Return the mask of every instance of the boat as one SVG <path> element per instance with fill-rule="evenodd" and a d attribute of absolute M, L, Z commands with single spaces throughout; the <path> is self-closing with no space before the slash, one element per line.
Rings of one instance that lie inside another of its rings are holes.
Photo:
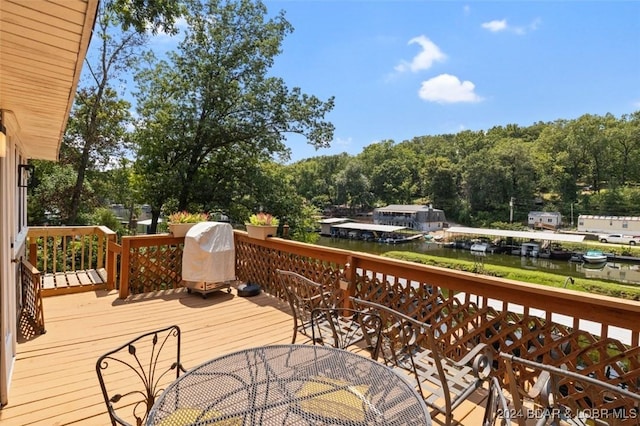
<path fill-rule="evenodd" d="M 540 246 L 538 243 L 532 242 L 528 242 L 526 243 L 522 243 L 520 252 L 521 256 L 535 257 L 539 257 L 538 256 L 540 250 Z"/>
<path fill-rule="evenodd" d="M 582 263 L 583 261 L 583 254 L 578 252 L 574 252 L 570 257 L 568 260 L 569 262 L 578 263 Z"/>
<path fill-rule="evenodd" d="M 475 242 L 471 245 L 470 250 L 472 252 L 476 252 L 483 253 L 487 252 L 488 246 L 489 248 L 489 243 L 485 242 Z"/>
<path fill-rule="evenodd" d="M 555 247 L 557 248 L 552 247 L 550 250 L 550 258 L 552 259 L 563 260 L 569 260 L 573 256 L 573 252 L 565 248 L 559 247 Z"/>
<path fill-rule="evenodd" d="M 600 250 L 589 250 L 584 254 L 583 255 L 583 260 L 588 263 L 594 264 L 603 263 L 607 261 L 607 256 Z"/>
<path fill-rule="evenodd" d="M 424 238 L 423 234 L 405 234 L 407 235 L 399 234 L 392 234 L 388 236 L 384 236 L 378 240 L 382 242 L 390 244 L 398 244 L 405 243 L 413 241 Z"/>

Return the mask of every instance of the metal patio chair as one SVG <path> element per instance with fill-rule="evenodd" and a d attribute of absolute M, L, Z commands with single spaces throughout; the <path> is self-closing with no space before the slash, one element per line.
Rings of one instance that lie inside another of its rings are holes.
<path fill-rule="evenodd" d="M 317 283 L 297 273 L 291 271 L 275 270 L 279 276 L 282 287 L 290 306 L 293 318 L 293 329 L 292 344 L 295 343 L 298 332 L 306 336 L 312 341 L 313 338 L 311 315 L 314 308 L 330 308 L 335 307 L 335 290 L 325 288 L 322 284 Z"/>
<path fill-rule="evenodd" d="M 502 388 L 497 378 L 492 376 L 489 381 L 489 388 L 482 425 L 485 426 L 507 426 L 511 425 L 513 408 L 505 396 Z"/>
<path fill-rule="evenodd" d="M 96 363 L 96 370 L 104 399 L 112 425 L 143 425 L 156 399 L 171 382 L 179 377 L 180 373 L 186 371 L 180 361 L 180 349 L 181 333 L 177 324 L 172 326 L 143 334 L 112 350 L 99 357 Z M 136 423 L 129 423 L 128 419 L 134 419 Z"/>
<path fill-rule="evenodd" d="M 458 406 L 480 387 L 491 371 L 492 359 L 491 352 L 487 346 L 481 343 L 474 346 L 458 362 L 443 355 L 441 345 L 446 345 L 446 342 L 436 340 L 430 325 L 417 320 L 383 305 L 351 297 L 354 307 L 359 310 L 375 312 L 382 318 L 382 329 L 378 352 L 385 363 L 393 368 L 404 370 L 415 380 L 416 388 L 422 395 L 428 406 L 444 415 L 448 426 L 453 423 L 453 410 Z"/>
<path fill-rule="evenodd" d="M 377 359 L 378 345 L 380 342 L 380 336 L 382 324 L 381 318 L 376 313 L 359 311 L 354 309 L 340 308 L 314 308 L 311 316 L 312 326 L 313 343 L 336 347 L 340 349 L 347 349 L 364 341 L 365 348 L 369 351 L 373 359 Z"/>
<path fill-rule="evenodd" d="M 585 374 L 537 362 L 502 352 L 498 355 L 505 362 L 510 390 L 514 402 L 513 411 L 518 414 L 514 419 L 520 425 L 530 424 L 533 419 L 536 425 L 570 425 L 574 426 L 597 425 L 640 425 L 640 395 L 636 389 L 630 389 L 628 385 L 621 382 L 616 384 L 615 379 L 610 383 Z"/>

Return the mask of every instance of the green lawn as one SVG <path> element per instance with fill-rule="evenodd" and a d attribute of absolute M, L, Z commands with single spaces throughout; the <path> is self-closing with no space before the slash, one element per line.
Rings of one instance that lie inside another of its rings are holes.
<path fill-rule="evenodd" d="M 482 265 L 469 261 L 452 259 L 410 252 L 394 251 L 383 254 L 387 257 L 429 265 L 482 274 L 525 282 L 551 286 L 560 288 L 565 287 L 574 290 L 583 291 L 595 294 L 600 294 L 632 300 L 640 301 L 640 286 L 585 278 L 573 278 L 573 283 L 569 282 L 566 276 L 544 272 L 492 265 Z M 599 244 L 605 252 L 614 252 L 611 248 L 616 245 L 608 244 L 609 250 L 602 247 L 606 245 Z M 640 248 L 639 252 L 632 254 L 640 257 Z"/>

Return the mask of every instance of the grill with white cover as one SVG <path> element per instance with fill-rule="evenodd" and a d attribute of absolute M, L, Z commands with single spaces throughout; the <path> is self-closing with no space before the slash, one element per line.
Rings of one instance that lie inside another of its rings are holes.
<path fill-rule="evenodd" d="M 182 278 L 189 293 L 195 291 L 202 294 L 205 298 L 208 293 L 226 288 L 230 292 L 230 286 L 236 280 L 235 269 L 235 251 L 233 230 L 230 224 L 218 222 L 199 222 L 186 233 L 182 261 Z"/>

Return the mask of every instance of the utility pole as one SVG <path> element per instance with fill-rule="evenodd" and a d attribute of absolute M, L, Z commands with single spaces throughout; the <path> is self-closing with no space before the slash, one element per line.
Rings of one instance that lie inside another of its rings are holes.
<path fill-rule="evenodd" d="M 509 222 L 512 223 L 513 221 L 513 211 L 514 201 L 514 197 L 511 197 L 509 204 L 510 210 L 510 217 Z"/>
<path fill-rule="evenodd" d="M 573 201 L 571 204 L 571 226 L 573 229 L 574 221 L 573 216 L 574 218 L 573 211 Z"/>

